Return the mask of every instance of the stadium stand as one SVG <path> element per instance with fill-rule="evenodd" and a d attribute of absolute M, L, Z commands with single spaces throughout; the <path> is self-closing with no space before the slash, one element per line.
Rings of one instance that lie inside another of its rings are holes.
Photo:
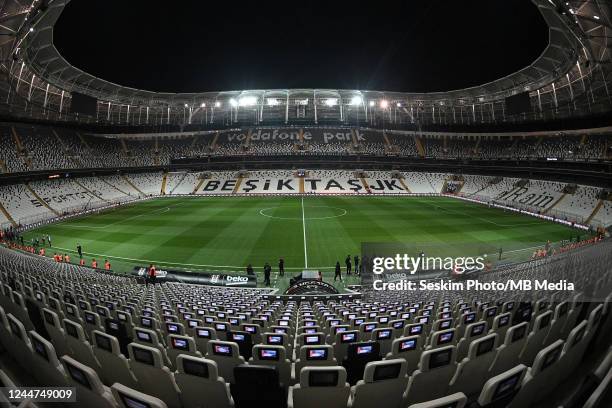
<path fill-rule="evenodd" d="M 50 260 L 0 248 L 0 276 L 2 284 L 0 316 L 3 345 L 35 374 L 36 380 L 43 384 L 73 384 L 83 399 L 93 406 L 118 406 L 117 394 L 107 387 L 131 389 L 141 398 L 157 398 L 170 407 L 197 407 L 197 390 L 207 390 L 216 406 L 231 406 L 236 399 L 245 399 L 239 376 L 246 367 L 278 367 L 278 387 L 288 406 L 309 407 L 325 398 L 326 406 L 370 407 L 378 404 L 380 394 L 388 396 L 389 402 L 404 407 L 457 394 L 480 402 L 509 397 L 510 406 L 527 406 L 547 396 L 555 384 L 567 380 L 590 346 L 610 340 L 610 303 L 556 302 L 535 302 L 527 321 L 514 324 L 521 313 L 510 308 L 523 296 L 507 294 L 494 302 L 496 317 L 508 309 L 513 317 L 509 327 L 500 332 L 499 324 L 486 331 L 491 314 L 484 312 L 465 328 L 463 336 L 458 342 L 438 344 L 437 323 L 432 325 L 419 337 L 400 337 L 402 332 L 393 332 L 393 347 L 387 356 L 376 353 L 359 363 L 371 346 L 383 344 L 377 340 L 353 343 L 345 357 L 336 354 L 337 341 L 350 331 L 338 332 L 335 337 L 322 336 L 319 344 L 307 344 L 303 334 L 294 357 L 282 346 L 270 346 L 256 341 L 248 351 L 252 358 L 234 341 L 210 340 L 202 357 L 195 349 L 196 339 L 189 333 L 157 337 L 160 327 L 133 329 L 154 335 L 158 342 L 147 345 L 143 337 L 119 339 L 109 332 L 108 322 L 125 325 L 116 313 L 127 312 L 135 323 L 148 316 L 148 320 L 174 322 L 187 326 L 182 311 L 189 310 L 198 315 L 217 315 L 210 323 L 202 322 L 202 328 L 212 330 L 236 315 L 244 316 L 240 329 L 265 312 L 271 318 L 259 329 L 272 330 L 277 317 L 288 316 L 288 333 L 296 336 L 303 327 L 320 327 L 331 316 L 350 326 L 352 313 L 397 319 L 404 305 L 412 305 L 415 317 L 428 310 L 448 310 L 456 324 L 452 330 L 459 330 L 466 304 L 488 304 L 489 298 L 462 299 L 461 294 L 451 292 L 431 293 L 429 298 L 413 299 L 387 292 L 371 292 L 362 300 L 305 303 L 283 302 L 267 296 L 269 289 L 242 290 L 168 283 L 151 286 L 140 285 L 133 278 L 103 273 L 74 265 L 54 263 Z M 593 289 L 610 301 L 612 294 L 602 292 L 610 287 L 610 276 L 598 273 L 611 259 L 610 242 L 605 241 L 573 254 L 572 268 L 580 264 L 576 279 L 594 281 Z M 530 262 L 495 273 L 545 277 L 558 272 L 560 260 L 549 260 L 546 264 Z M 93 332 L 85 330 L 89 312 L 102 322 Z M 512 384 L 513 393 L 491 389 L 506 379 Z M 112 312 L 105 307 L 88 310 L 89 305 L 113 304 Z M 517 336 L 519 329 L 532 325 L 531 333 Z M 232 324 L 227 339 L 234 333 L 245 333 Z M 423 349 L 418 343 L 428 337 L 432 343 Z M 458 354 L 466 340 L 469 344 L 463 358 Z M 418 359 L 406 356 L 418 349 L 421 353 Z M 402 319 L 407 326 L 416 319 L 407 316 Z M 285 374 L 289 363 L 294 375 Z M 480 323 L 485 328 L 472 335 Z M 485 280 L 496 280 L 495 274 Z"/>

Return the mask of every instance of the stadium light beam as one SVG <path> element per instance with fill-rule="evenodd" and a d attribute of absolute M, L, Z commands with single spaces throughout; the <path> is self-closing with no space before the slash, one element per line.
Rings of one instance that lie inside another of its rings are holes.
<path fill-rule="evenodd" d="M 386 100 L 381 100 L 380 103 L 380 107 L 383 109 L 387 109 L 389 105 L 389 102 Z"/>
<path fill-rule="evenodd" d="M 221 102 L 217 101 L 215 103 L 215 107 L 219 108 L 220 106 L 221 108 Z"/>
<path fill-rule="evenodd" d="M 274 98 L 267 98 L 267 106 L 278 106 L 279 104 L 279 103 L 278 99 Z"/>
<path fill-rule="evenodd" d="M 238 102 L 233 98 L 232 97 L 229 101 L 229 102 L 232 107 L 236 107 L 238 106 Z"/>
<path fill-rule="evenodd" d="M 201 103 L 200 107 L 203 108 L 207 107 L 206 106 L 206 103 Z"/>
<path fill-rule="evenodd" d="M 371 100 L 369 102 L 369 106 L 371 107 L 375 106 L 375 101 Z"/>
<path fill-rule="evenodd" d="M 362 104 L 363 103 L 363 99 L 361 96 L 357 95 L 356 95 L 351 98 L 350 105 L 354 106 L 358 106 Z"/>

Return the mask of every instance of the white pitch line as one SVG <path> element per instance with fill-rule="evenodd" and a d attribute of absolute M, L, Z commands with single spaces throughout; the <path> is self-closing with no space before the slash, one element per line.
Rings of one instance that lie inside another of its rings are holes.
<path fill-rule="evenodd" d="M 302 215 L 303 231 L 304 251 L 304 256 L 305 268 L 308 268 L 307 249 L 306 234 L 305 217 L 304 206 L 304 202 L 303 198 L 301 199 Z"/>

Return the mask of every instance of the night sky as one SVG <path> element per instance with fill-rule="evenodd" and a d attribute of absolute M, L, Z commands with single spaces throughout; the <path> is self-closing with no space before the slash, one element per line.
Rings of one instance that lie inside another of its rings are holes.
<path fill-rule="evenodd" d="M 497 79 L 527 66 L 541 54 L 548 42 L 547 26 L 537 9 L 529 0 L 381 0 L 364 2 L 338 0 L 316 1 L 229 1 L 177 0 L 164 2 L 147 0 L 73 0 L 66 8 L 55 28 L 54 40 L 58 49 L 70 63 L 94 75 L 122 85 L 154 91 L 187 92 L 252 89 L 301 88 L 326 88 L 421 92 L 443 91 L 473 86 Z"/>

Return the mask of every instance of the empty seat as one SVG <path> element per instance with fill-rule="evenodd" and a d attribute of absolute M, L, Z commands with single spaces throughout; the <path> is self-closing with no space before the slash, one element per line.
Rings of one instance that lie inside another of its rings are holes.
<path fill-rule="evenodd" d="M 346 408 L 350 392 L 350 387 L 346 380 L 346 370 L 342 367 L 306 367 L 302 369 L 300 374 L 299 383 L 289 388 L 288 397 L 288 408 L 308 408 L 315 407 L 338 408 Z"/>
<path fill-rule="evenodd" d="M 138 384 L 138 389 L 144 393 L 154 396 L 162 400 L 171 408 L 177 408 L 181 406 L 180 397 L 180 391 L 175 381 L 174 376 L 168 367 L 164 365 L 161 354 L 157 348 L 145 346 L 138 344 L 132 343 L 128 345 L 130 368 L 137 380 Z"/>
<path fill-rule="evenodd" d="M 490 375 L 495 376 L 512 368 L 519 364 L 519 356 L 526 343 L 528 326 L 528 322 L 523 322 L 511 327 L 510 327 L 506 333 L 505 341 L 497 348 L 495 357 L 490 368 Z"/>
<path fill-rule="evenodd" d="M 407 361 L 407 371 L 409 375 L 418 368 L 418 364 L 422 353 L 422 346 L 419 342 L 423 339 L 419 336 L 411 336 L 409 337 L 401 337 L 393 341 L 391 352 L 387 354 L 386 359 L 402 358 Z"/>
<path fill-rule="evenodd" d="M 455 346 L 447 346 L 436 349 L 424 351 L 421 356 L 418 370 L 414 371 L 409 380 L 407 388 L 404 397 L 405 403 L 409 405 L 442 397 L 448 394 L 449 383 L 456 371 L 457 365 L 455 361 L 455 356 L 456 350 Z"/>
<path fill-rule="evenodd" d="M 54 310 L 43 308 L 42 310 L 44 326 L 55 348 L 58 357 L 70 353 L 71 351 L 65 338 L 65 333 L 58 315 Z"/>
<path fill-rule="evenodd" d="M 557 385 L 556 379 L 557 374 L 555 366 L 559 359 L 563 348 L 563 340 L 557 340 L 556 342 L 538 352 L 534 361 L 533 366 L 528 369 L 521 386 L 520 390 L 509 406 L 514 408 L 530 406 L 549 393 L 551 389 Z"/>
<path fill-rule="evenodd" d="M 552 311 L 549 310 L 538 315 L 535 319 L 532 331 L 528 335 L 525 345 L 520 355 L 520 362 L 526 365 L 530 366 L 538 352 L 540 351 L 544 343 L 544 341 L 549 331 L 552 318 Z"/>
<path fill-rule="evenodd" d="M 166 404 L 162 400 L 130 388 L 116 382 L 111 388 L 112 393 L 121 408 L 134 408 L 138 407 L 147 408 L 168 408 Z"/>
<path fill-rule="evenodd" d="M 207 345 L 208 341 L 217 339 L 216 332 L 214 328 L 206 327 L 202 326 L 194 327 L 194 337 L 198 351 L 204 356 L 207 352 Z"/>
<path fill-rule="evenodd" d="M 11 334 L 10 339 L 7 343 L 7 350 L 9 355 L 14 359 L 18 359 L 22 367 L 31 375 L 35 369 L 33 365 L 33 352 L 30 340 L 22 323 L 11 314 L 7 314 L 7 318 Z"/>
<path fill-rule="evenodd" d="M 371 341 L 376 341 L 380 346 L 380 354 L 383 356 L 390 352 L 393 340 L 394 340 L 393 333 L 393 328 L 384 327 L 382 328 L 377 328 L 372 331 Z"/>
<path fill-rule="evenodd" d="M 269 407 L 277 407 L 281 408 L 286 407 L 287 399 L 287 391 L 286 387 L 281 385 L 279 379 L 278 372 L 275 367 L 243 364 L 234 368 L 234 383 L 230 387 L 236 408 L 250 408 L 254 406 Z"/>
<path fill-rule="evenodd" d="M 487 334 L 488 330 L 488 323 L 484 320 L 469 324 L 466 328 L 463 337 L 458 341 L 457 346 L 457 361 L 460 362 L 467 356 L 471 342 Z"/>
<path fill-rule="evenodd" d="M 69 356 L 62 356 L 61 360 L 65 368 L 69 381 L 76 389 L 77 400 L 80 405 L 95 408 L 113 408 L 117 407 L 116 401 L 113 397 L 111 390 L 103 384 L 95 371 L 73 359 Z"/>
<path fill-rule="evenodd" d="M 527 370 L 526 365 L 520 364 L 515 367 L 493 377 L 486 381 L 478 398 L 478 403 L 480 407 L 501 408 L 505 408 L 513 399 L 522 386 Z"/>
<path fill-rule="evenodd" d="M 352 408 L 366 408 L 379 407 L 381 403 L 380 399 L 384 394 L 385 398 L 385 407 L 394 407 L 399 408 L 403 406 L 402 398 L 408 382 L 407 369 L 407 362 L 403 359 L 390 360 L 373 362 L 368 363 L 365 368 L 363 380 L 359 380 L 356 385 L 351 388 L 350 404 Z"/>
<path fill-rule="evenodd" d="M 326 345 L 316 345 L 312 346 L 303 346 L 299 351 L 299 357 L 294 364 L 292 370 L 292 382 L 295 383 L 300 376 L 301 371 L 304 367 L 311 366 L 333 366 L 337 365 L 337 361 L 334 355 L 332 346 Z"/>
<path fill-rule="evenodd" d="M 219 377 L 216 362 L 212 360 L 180 354 L 177 358 L 177 371 L 175 375 L 176 382 L 181 392 L 181 398 L 183 406 L 188 407 L 195 407 L 228 408 L 233 407 L 234 403 L 231 395 L 229 386 L 222 377 Z"/>
<path fill-rule="evenodd" d="M 181 354 L 190 355 L 196 357 L 202 357 L 201 353 L 197 350 L 194 339 L 188 336 L 173 335 L 169 335 L 167 340 L 168 346 L 167 353 L 169 358 L 173 364 L 174 367 L 176 367 L 176 360 L 177 356 Z"/>
<path fill-rule="evenodd" d="M 425 402 L 410 405 L 408 408 L 463 408 L 467 402 L 467 398 L 464 393 L 459 392 L 448 396 Z"/>
<path fill-rule="evenodd" d="M 206 358 L 216 362 L 220 376 L 224 378 L 227 383 L 234 383 L 234 368 L 239 365 L 245 364 L 245 359 L 240 355 L 238 346 L 235 342 L 231 342 L 216 340 L 210 340 L 207 345 L 207 351 Z"/>
<path fill-rule="evenodd" d="M 264 365 L 276 367 L 278 371 L 280 381 L 284 386 L 289 386 L 291 381 L 291 363 L 286 355 L 286 350 L 283 346 L 259 345 L 253 346 L 252 357 L 248 362 L 258 365 Z"/>
<path fill-rule="evenodd" d="M 91 345 L 87 339 L 83 328 L 80 324 L 68 319 L 64 319 L 63 323 L 64 325 L 65 338 L 69 349 L 69 355 L 71 356 L 76 360 L 84 364 L 98 372 L 100 369 L 100 365 L 93 352 Z"/>
<path fill-rule="evenodd" d="M 173 367 L 172 363 L 168 356 L 166 347 L 161 341 L 156 330 L 148 329 L 140 327 L 134 327 L 133 332 L 133 342 L 158 349 L 165 365 L 171 368 Z"/>
<path fill-rule="evenodd" d="M 347 369 L 347 380 L 351 385 L 355 385 L 360 380 L 364 378 L 363 376 L 366 365 L 371 362 L 381 360 L 380 349 L 380 345 L 376 342 L 361 342 L 350 344 L 350 345 L 347 351 L 347 356 L 341 364 Z"/>
<path fill-rule="evenodd" d="M 118 340 L 115 337 L 99 331 L 92 331 L 93 347 L 93 351 L 96 358 L 100 363 L 100 377 L 105 384 L 109 386 L 117 382 L 122 384 L 131 388 L 137 388 L 137 383 L 136 378 L 130 369 L 128 359 L 120 352 Z"/>
<path fill-rule="evenodd" d="M 34 331 L 30 331 L 29 335 L 33 351 L 33 375 L 39 384 L 47 386 L 62 387 L 68 386 L 68 384 L 65 370 L 58 358 L 52 344 Z"/>
<path fill-rule="evenodd" d="M 489 377 L 489 369 L 495 356 L 495 346 L 497 342 L 497 334 L 493 333 L 472 341 L 468 353 L 467 357 L 460 361 L 455 374 L 450 384 L 449 392 L 453 393 L 460 392 L 464 393 L 469 397 L 481 391 L 482 386 Z"/>
<path fill-rule="evenodd" d="M 588 345 L 586 334 L 588 323 L 584 320 L 570 332 L 565 343 L 558 363 L 557 370 L 559 377 L 559 381 L 562 381 L 574 371 L 581 361 Z"/>
<path fill-rule="evenodd" d="M 359 332 L 356 330 L 352 330 L 348 331 L 337 332 L 335 335 L 335 339 L 333 342 L 334 355 L 338 361 L 342 361 L 346 358 L 346 354 L 349 346 L 352 343 L 359 342 Z"/>

